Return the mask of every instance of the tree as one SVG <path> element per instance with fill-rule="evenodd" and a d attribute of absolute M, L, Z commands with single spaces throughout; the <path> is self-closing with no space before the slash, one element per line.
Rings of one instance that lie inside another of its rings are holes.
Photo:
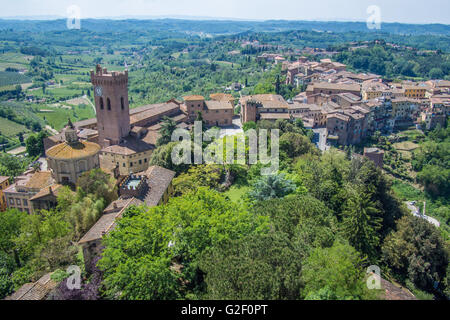
<path fill-rule="evenodd" d="M 442 282 L 446 276 L 449 255 L 448 248 L 441 236 L 437 228 L 422 218 L 407 215 L 398 221 L 397 226 L 397 230 L 389 235 L 385 240 L 382 247 L 382 256 L 383 260 L 400 278 L 403 282 L 408 278 L 417 288 L 432 292 L 435 281 Z"/>
<path fill-rule="evenodd" d="M 184 142 L 171 142 L 156 148 L 153 152 L 149 161 L 149 165 L 155 165 L 160 166 L 167 169 L 175 171 L 178 174 L 182 173 L 188 170 L 190 164 L 183 164 L 175 165 L 172 161 L 172 152 L 174 147 L 179 143 L 186 143 Z"/>
<path fill-rule="evenodd" d="M 195 296 L 204 290 L 201 271 L 197 268 L 202 254 L 207 248 L 221 245 L 221 243 L 255 233 L 264 233 L 268 231 L 267 220 L 249 213 L 242 207 L 227 200 L 218 193 L 201 187 L 199 190 L 181 197 L 171 199 L 167 205 L 150 208 L 134 207 L 127 210 L 119 221 L 117 226 L 104 240 L 105 249 L 102 258 L 99 262 L 99 268 L 104 271 L 104 282 L 107 296 L 119 299 L 177 299 Z"/>
<path fill-rule="evenodd" d="M 318 152 L 317 151 L 314 145 L 312 145 L 310 141 L 306 136 L 299 133 L 291 132 L 285 132 L 280 138 L 280 150 L 285 152 L 289 158 L 294 158 L 302 155 L 308 153 L 314 154 Z"/>
<path fill-rule="evenodd" d="M 31 135 L 27 138 L 26 143 L 26 149 L 29 156 L 34 157 L 39 156 L 41 153 L 40 147 L 39 146 L 37 137 L 35 135 Z"/>
<path fill-rule="evenodd" d="M 295 184 L 292 181 L 285 178 L 285 174 L 281 173 L 282 174 L 275 174 L 266 176 L 262 176 L 259 180 L 256 181 L 252 187 L 252 189 L 249 193 L 250 198 L 256 201 L 260 201 L 267 200 L 275 198 L 281 198 L 289 194 L 294 192 L 297 188 Z"/>
<path fill-rule="evenodd" d="M 228 241 L 220 246 L 211 248 L 205 251 L 201 257 L 199 267 L 205 274 L 206 293 L 205 298 L 215 300 L 219 299 L 238 300 L 272 300 L 287 299 L 292 300 L 300 298 L 301 280 L 300 276 L 301 266 L 298 249 L 292 245 L 286 235 L 271 231 L 268 235 L 256 235 L 232 241 Z"/>
<path fill-rule="evenodd" d="M 20 267 L 22 262 L 21 261 L 20 256 L 14 241 L 20 234 L 21 230 L 21 227 L 26 221 L 27 214 L 16 209 L 11 209 L 0 213 L 0 250 L 7 255 L 14 257 L 15 262 L 17 267 Z"/>
<path fill-rule="evenodd" d="M 378 210 L 370 199 L 370 195 L 365 193 L 360 190 L 351 190 L 350 195 L 345 204 L 342 214 L 342 231 L 345 238 L 349 240 L 350 244 L 356 249 L 372 258 L 376 257 L 378 246 L 379 248 L 380 242 L 378 232 L 381 228 L 382 224 L 381 225 L 382 220 L 380 216 L 380 210 Z"/>
<path fill-rule="evenodd" d="M 48 133 L 45 131 L 40 131 L 37 135 L 35 134 L 29 136 L 26 141 L 26 149 L 28 154 L 32 157 L 34 157 L 42 155 L 45 151 L 44 145 L 44 141 L 43 141 L 47 136 L 48 138 Z"/>
<path fill-rule="evenodd" d="M 189 193 L 194 191 L 201 187 L 207 187 L 213 189 L 218 189 L 221 180 L 223 175 L 223 168 L 217 165 L 197 165 L 195 166 L 191 166 L 188 172 L 182 174 L 177 177 L 173 180 L 173 184 L 175 195 L 180 195 Z"/>
<path fill-rule="evenodd" d="M 23 172 L 24 172 L 27 167 L 28 167 L 30 160 L 27 158 L 20 158 L 4 153 L 5 154 L 0 154 L 0 175 L 13 177 L 17 176 Z"/>
<path fill-rule="evenodd" d="M 18 137 L 20 143 L 23 144 L 24 142 L 24 137 L 22 132 L 19 132 Z"/>
<path fill-rule="evenodd" d="M 305 284 L 304 292 L 304 296 L 306 300 L 319 299 L 352 300 L 359 300 L 375 298 L 375 296 L 371 295 L 365 284 L 363 265 L 364 261 L 360 254 L 352 247 L 347 244 L 337 242 L 330 248 L 318 248 L 312 251 L 311 255 L 306 259 L 302 273 L 302 278 Z"/>
<path fill-rule="evenodd" d="M 159 130 L 160 136 L 157 141 L 157 146 L 160 146 L 165 145 L 171 142 L 172 135 L 173 133 L 176 129 L 176 125 L 175 121 L 168 117 L 164 117 L 162 122 L 161 125 L 161 129 Z"/>
<path fill-rule="evenodd" d="M 444 75 L 442 69 L 438 68 L 432 68 L 429 73 L 429 77 L 434 80 L 436 80 L 443 79 Z"/>
<path fill-rule="evenodd" d="M 116 182 L 114 178 L 109 174 L 100 169 L 93 169 L 92 171 L 86 172 L 81 175 L 77 181 L 77 191 L 79 194 L 79 198 L 83 198 L 90 194 L 94 196 L 95 199 L 100 199 L 104 200 L 106 205 L 117 199 L 117 191 Z"/>

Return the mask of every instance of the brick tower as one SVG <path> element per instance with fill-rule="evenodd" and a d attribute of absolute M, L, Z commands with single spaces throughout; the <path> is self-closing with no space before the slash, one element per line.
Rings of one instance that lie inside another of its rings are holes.
<path fill-rule="evenodd" d="M 97 126 L 99 137 L 99 144 L 103 147 L 119 144 L 123 138 L 129 135 L 130 129 L 130 121 L 128 95 L 128 71 L 122 72 L 108 72 L 106 68 L 104 70 L 97 64 L 95 72 L 91 70 L 91 81 L 94 87 L 95 103 L 96 108 Z"/>

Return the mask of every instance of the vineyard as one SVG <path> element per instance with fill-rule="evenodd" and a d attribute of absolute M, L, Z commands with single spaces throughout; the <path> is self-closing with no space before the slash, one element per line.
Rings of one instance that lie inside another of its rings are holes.
<path fill-rule="evenodd" d="M 32 80 L 28 77 L 22 74 L 14 72 L 9 72 L 1 71 L 0 74 L 0 87 L 1 87 L 20 84 L 32 82 Z"/>

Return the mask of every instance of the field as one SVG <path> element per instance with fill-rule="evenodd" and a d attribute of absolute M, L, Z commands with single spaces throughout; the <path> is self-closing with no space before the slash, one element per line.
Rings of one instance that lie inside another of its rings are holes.
<path fill-rule="evenodd" d="M 14 72 L 10 72 L 0 71 L 0 87 L 8 86 L 13 85 L 26 83 L 30 83 L 31 79 L 28 77 L 22 74 Z"/>
<path fill-rule="evenodd" d="M 57 130 L 61 130 L 67 123 L 69 118 L 74 122 L 91 118 L 95 117 L 95 114 L 91 106 L 85 105 L 74 106 L 70 109 L 63 108 L 59 107 L 54 107 L 46 105 L 41 108 L 37 113 L 40 118 L 45 121 L 53 128 Z"/>
<path fill-rule="evenodd" d="M 9 138 L 15 138 L 19 132 L 29 132 L 29 131 L 26 127 L 22 125 L 9 120 L 5 118 L 0 118 L 0 131 L 3 136 L 5 136 Z"/>

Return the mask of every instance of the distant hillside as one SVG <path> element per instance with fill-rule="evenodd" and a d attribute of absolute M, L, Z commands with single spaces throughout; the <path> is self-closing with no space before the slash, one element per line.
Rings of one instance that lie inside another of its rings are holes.
<path fill-rule="evenodd" d="M 101 32 L 152 30 L 160 30 L 176 32 L 186 32 L 207 33 L 215 35 L 220 34 L 234 34 L 248 31 L 261 32 L 277 32 L 291 30 L 309 30 L 337 32 L 376 32 L 376 30 L 369 30 L 364 22 L 330 22 L 308 21 L 292 21 L 280 20 L 258 21 L 199 20 L 171 19 L 135 20 L 131 19 L 125 20 L 86 19 L 82 21 L 82 28 L 92 31 Z M 41 21 L 33 20 L 0 20 L 0 30 L 9 29 L 13 29 L 16 31 L 30 31 L 34 32 L 45 31 L 58 31 L 66 29 L 66 19 Z M 381 32 L 396 34 L 421 34 L 450 35 L 450 25 L 434 24 L 421 25 L 417 24 L 383 23 Z"/>

